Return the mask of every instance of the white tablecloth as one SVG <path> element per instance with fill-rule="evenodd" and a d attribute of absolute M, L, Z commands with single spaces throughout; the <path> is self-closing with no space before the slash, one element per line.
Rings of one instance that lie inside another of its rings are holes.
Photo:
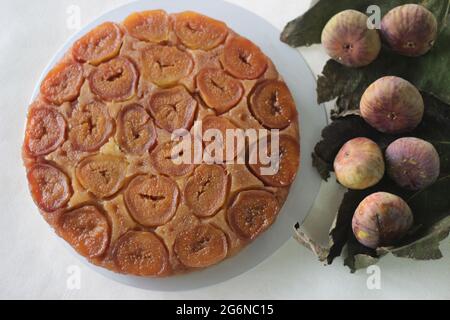
<path fill-rule="evenodd" d="M 188 292 L 160 292 L 140 290 L 114 282 L 98 274 L 79 262 L 61 243 L 38 214 L 29 196 L 20 157 L 20 146 L 22 142 L 27 104 L 40 73 L 52 56 L 75 30 L 68 28 L 67 19 L 74 5 L 81 9 L 81 25 L 85 24 L 110 9 L 129 1 L 123 0 L 1 0 L 0 5 L 0 93 L 2 114 L 0 118 L 0 210 L 0 298 L 112 299 L 253 299 L 357 298 L 450 298 L 450 248 L 448 239 L 442 248 L 446 258 L 433 262 L 416 262 L 388 257 L 379 264 L 381 272 L 381 289 L 369 289 L 367 285 L 368 276 L 365 270 L 352 275 L 339 259 L 331 266 L 323 267 L 309 251 L 301 247 L 292 239 L 273 256 L 256 268 L 245 274 L 221 284 Z M 229 0 L 262 16 L 281 30 L 286 23 L 306 10 L 310 0 Z M 316 73 L 320 72 L 326 57 L 318 48 L 310 48 L 302 51 Z M 72 266 L 80 269 L 81 280 L 79 289 L 67 284 Z M 312 214 L 319 215 L 329 209 L 323 205 L 324 201 L 319 200 Z M 324 189 L 320 198 L 325 199 L 335 196 Z"/>

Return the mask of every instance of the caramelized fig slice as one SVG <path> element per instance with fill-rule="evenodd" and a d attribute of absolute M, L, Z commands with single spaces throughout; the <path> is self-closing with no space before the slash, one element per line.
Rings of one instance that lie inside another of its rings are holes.
<path fill-rule="evenodd" d="M 158 91 L 150 98 L 149 105 L 150 111 L 156 122 L 157 126 L 170 132 L 172 132 L 177 129 L 188 129 L 192 126 L 197 108 L 197 102 L 189 93 L 184 86 L 178 86 L 171 89 L 166 89 Z"/>
<path fill-rule="evenodd" d="M 179 191 L 176 183 L 169 178 L 162 176 L 138 176 L 131 181 L 124 194 L 124 199 L 127 207 L 130 213 L 136 221 L 142 225 L 149 227 L 155 227 L 163 225 L 171 220 L 175 213 L 178 205 Z"/>
<path fill-rule="evenodd" d="M 296 107 L 292 96 L 288 88 L 284 82 L 275 80 L 267 80 L 257 85 L 250 99 L 250 109 L 253 114 L 263 126 L 272 129 L 283 129 L 289 126 L 289 124 L 296 118 Z"/>
<path fill-rule="evenodd" d="M 85 105 L 79 105 L 73 112 L 69 122 L 70 129 L 69 134 L 69 139 L 76 150 L 90 152 L 98 150 L 101 146 L 107 142 L 113 131 L 113 122 L 108 113 L 104 105 L 97 103 L 92 103 Z"/>
<path fill-rule="evenodd" d="M 147 41 L 155 43 L 159 43 L 168 40 L 169 32 L 169 17 L 165 11 L 161 10 L 148 10 L 150 11 L 137 12 L 133 13 L 124 20 L 123 25 L 130 35 L 142 41 Z"/>
<path fill-rule="evenodd" d="M 65 139 L 66 123 L 63 117 L 56 109 L 49 107 L 32 107 L 28 115 L 28 119 L 25 137 L 25 150 L 29 155 L 36 156 L 40 156 L 48 154 L 55 150 L 63 143 Z"/>
<path fill-rule="evenodd" d="M 93 71 L 89 77 L 89 84 L 92 92 L 104 101 L 124 101 L 130 99 L 135 94 L 138 78 L 138 74 L 136 69 L 132 62 L 128 59 L 123 57 L 119 57 L 102 64 Z"/>
<path fill-rule="evenodd" d="M 274 195 L 268 191 L 260 190 L 248 190 L 239 193 L 230 207 L 227 212 L 228 222 L 230 226 L 240 238 L 252 240 L 269 228 L 273 224 L 280 209 L 279 203 Z"/>
<path fill-rule="evenodd" d="M 151 164 L 160 174 L 178 177 L 186 175 L 191 172 L 194 168 L 192 155 L 187 159 L 183 159 L 185 156 L 184 152 L 181 147 L 180 142 L 168 141 L 158 146 L 151 152 L 150 156 L 150 160 Z"/>
<path fill-rule="evenodd" d="M 300 163 L 300 147 L 297 141 L 292 137 L 285 135 L 279 135 L 279 157 L 272 157 L 271 156 L 271 141 L 268 142 L 266 148 L 260 151 L 260 147 L 252 149 L 253 157 L 251 154 L 250 158 L 257 159 L 256 163 L 250 164 L 250 168 L 254 174 L 258 177 L 265 183 L 270 186 L 277 187 L 285 187 L 291 185 L 295 179 Z M 274 163 L 264 164 L 261 163 L 259 158 L 254 153 L 257 152 L 262 152 L 264 154 L 273 158 Z M 260 170 L 265 168 L 269 169 L 272 165 L 276 172 L 265 173 Z"/>
<path fill-rule="evenodd" d="M 244 89 L 240 81 L 230 76 L 221 69 L 207 68 L 201 70 L 197 76 L 197 87 L 198 87 L 202 98 L 209 107 L 217 111 L 218 115 L 226 112 L 238 104 L 242 97 L 244 92 Z"/>
<path fill-rule="evenodd" d="M 69 179 L 62 171 L 48 164 L 36 164 L 29 169 L 27 176 L 32 196 L 37 206 L 42 210 L 46 212 L 52 212 L 65 206 L 72 196 L 72 191 Z"/>
<path fill-rule="evenodd" d="M 223 63 L 225 70 L 229 72 L 233 76 L 240 79 L 255 79 L 260 77 L 264 73 L 267 68 L 268 63 L 266 57 L 257 46 L 250 41 L 242 37 L 234 37 L 226 42 L 223 55 Z"/>
<path fill-rule="evenodd" d="M 127 163 L 121 157 L 106 155 L 96 155 L 84 159 L 76 166 L 76 176 L 82 186 L 87 190 L 99 198 L 106 198 L 115 194 L 122 186 L 125 178 Z"/>
<path fill-rule="evenodd" d="M 226 258 L 228 250 L 228 245 L 225 233 L 221 230 L 210 225 L 198 225 L 194 227 L 180 232 L 177 236 L 174 243 L 174 252 L 183 265 L 193 268 L 204 268 L 216 264 Z"/>
<path fill-rule="evenodd" d="M 168 87 L 173 85 L 190 74 L 193 68 L 194 63 L 189 54 L 174 47 L 155 45 L 144 49 L 142 53 L 143 73 L 144 78 L 161 87 Z"/>
<path fill-rule="evenodd" d="M 223 117 L 211 116 L 206 116 L 202 121 L 202 126 L 203 136 L 204 138 L 206 133 L 210 130 L 219 130 L 222 135 L 222 141 L 215 139 L 211 142 L 205 141 L 205 145 L 207 146 L 213 143 L 218 146 L 223 150 L 222 159 L 224 162 L 228 161 L 232 161 L 237 156 L 239 152 L 245 148 L 245 144 L 241 147 L 243 148 L 238 150 L 238 137 L 234 138 L 234 145 L 227 143 L 227 130 L 231 130 L 235 133 L 238 128 L 229 120 Z M 205 150 L 210 156 L 214 158 L 216 154 L 214 154 L 207 149 Z M 226 155 L 229 154 L 229 156 Z"/>
<path fill-rule="evenodd" d="M 111 59 L 118 55 L 120 49 L 122 44 L 122 32 L 120 28 L 116 23 L 106 22 L 96 27 L 76 42 L 75 43 L 72 48 L 72 54 L 75 60 L 82 63 L 87 62 L 93 65 L 98 65 L 103 62 Z"/>
<path fill-rule="evenodd" d="M 191 49 L 211 50 L 224 42 L 228 33 L 228 29 L 225 23 L 213 19 L 197 13 L 187 11 L 174 15 L 174 29 L 177 36 L 185 46 Z"/>
<path fill-rule="evenodd" d="M 131 104 L 122 109 L 118 116 L 117 125 L 117 139 L 121 149 L 126 152 L 131 154 L 140 155 L 148 151 L 155 144 L 157 136 L 156 130 L 153 121 L 144 108 L 137 104 Z"/>
<path fill-rule="evenodd" d="M 216 165 L 201 165 L 196 168 L 193 175 L 188 180 L 185 186 L 184 193 L 184 198 L 187 205 L 193 212 L 196 215 L 200 217 L 208 217 L 213 215 L 221 208 L 225 201 L 227 192 L 227 175 L 223 167 Z"/>
<path fill-rule="evenodd" d="M 64 62 L 66 63 L 61 63 L 52 69 L 47 75 L 41 84 L 40 91 L 43 97 L 48 101 L 54 104 L 58 105 L 75 100 L 78 96 L 84 79 L 83 74 L 83 69 L 80 64 L 71 62 Z"/>
<path fill-rule="evenodd" d="M 108 246 L 110 237 L 110 227 L 106 217 L 96 206 L 86 206 L 64 213 L 60 218 L 57 233 L 64 239 L 81 255 L 88 258 L 94 258 L 103 255 Z"/>
<path fill-rule="evenodd" d="M 138 276 L 161 276 L 166 274 L 169 270 L 169 258 L 167 249 L 161 240 L 152 232 L 136 231 L 128 231 L 127 233 L 120 237 L 117 241 L 113 251 L 114 262 L 118 269 L 121 273 L 130 274 Z"/>

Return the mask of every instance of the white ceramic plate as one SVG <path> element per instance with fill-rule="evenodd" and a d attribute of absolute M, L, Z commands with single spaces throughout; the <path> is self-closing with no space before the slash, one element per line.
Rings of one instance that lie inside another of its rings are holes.
<path fill-rule="evenodd" d="M 92 265 L 86 262 L 71 248 L 69 249 L 85 263 L 107 277 L 120 282 L 140 288 L 165 291 L 173 291 L 190 290 L 219 283 L 237 276 L 253 268 L 269 257 L 281 247 L 292 236 L 292 226 L 296 223 L 304 220 L 313 204 L 320 187 L 321 182 L 320 178 L 312 166 L 311 156 L 315 143 L 319 139 L 321 130 L 326 124 L 326 114 L 324 108 L 316 103 L 316 82 L 315 78 L 303 57 L 295 50 L 280 42 L 279 37 L 280 31 L 260 17 L 242 8 L 220 0 L 209 1 L 199 0 L 160 0 L 146 1 L 142 0 L 133 2 L 108 12 L 85 27 L 70 39 L 60 50 L 51 61 L 41 76 L 40 82 L 54 64 L 59 61 L 75 40 L 97 25 L 105 21 L 121 21 L 132 12 L 153 9 L 163 9 L 170 13 L 191 10 L 199 12 L 227 23 L 229 27 L 252 41 L 261 47 L 264 53 L 270 57 L 285 80 L 292 92 L 299 110 L 301 130 L 301 169 L 297 179 L 292 187 L 288 198 L 275 224 L 266 232 L 236 256 L 223 262 L 216 266 L 202 271 L 163 279 L 154 279 L 120 275 Z M 36 97 L 39 91 L 39 85 L 36 85 L 32 99 Z"/>

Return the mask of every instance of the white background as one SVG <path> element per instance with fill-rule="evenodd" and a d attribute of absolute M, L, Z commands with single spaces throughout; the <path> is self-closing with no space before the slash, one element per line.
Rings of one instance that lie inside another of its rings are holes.
<path fill-rule="evenodd" d="M 36 299 L 266 299 L 335 299 L 398 298 L 402 299 L 425 298 L 450 299 L 450 248 L 448 238 L 441 247 L 446 258 L 432 262 L 413 262 L 409 260 L 386 257 L 379 264 L 381 272 L 381 290 L 369 290 L 366 283 L 368 276 L 364 270 L 351 275 L 338 258 L 332 266 L 322 266 L 308 250 L 300 246 L 292 239 L 273 256 L 253 270 L 232 280 L 211 287 L 185 292 L 172 293 L 147 291 L 118 284 L 98 274 L 79 262 L 60 242 L 33 208 L 32 199 L 22 197 L 28 193 L 20 158 L 20 148 L 28 101 L 40 74 L 52 56 L 75 30 L 67 28 L 68 9 L 72 4 L 81 7 L 82 26 L 107 11 L 129 1 L 123 0 L 1 0 L 0 5 L 0 93 L 2 114 L 0 118 L 0 282 L 0 298 L 7 299 L 23 298 Z M 309 0 L 229 0 L 265 18 L 281 31 L 287 22 L 304 12 L 309 7 Z M 315 72 L 319 74 L 326 57 L 318 47 L 301 50 Z M 330 210 L 326 201 L 337 196 L 329 186 L 324 186 L 313 213 L 316 218 Z M 71 290 L 67 288 L 68 270 L 70 266 L 79 266 L 81 273 L 81 289 Z"/>

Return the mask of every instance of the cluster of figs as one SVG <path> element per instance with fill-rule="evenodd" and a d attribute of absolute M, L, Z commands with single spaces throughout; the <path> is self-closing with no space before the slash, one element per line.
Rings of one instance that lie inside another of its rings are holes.
<path fill-rule="evenodd" d="M 365 14 L 352 10 L 346 10 L 334 16 L 325 27 L 322 34 L 322 42 L 327 52 L 334 60 L 348 67 L 360 67 L 368 65 L 376 59 L 384 42 L 389 49 L 401 55 L 415 57 L 426 54 L 434 45 L 437 35 L 437 21 L 433 14 L 422 5 L 408 4 L 391 9 L 382 19 L 380 31 L 368 27 L 368 18 Z M 435 182 L 440 174 L 440 160 L 437 151 L 429 142 L 413 137 L 403 137 L 392 142 L 383 153 L 379 146 L 373 141 L 364 137 L 358 137 L 345 143 L 336 156 L 334 163 L 334 168 L 338 182 L 351 190 L 364 190 L 377 184 L 386 174 L 400 187 L 413 191 L 422 190 Z M 404 79 L 393 76 L 387 76 L 377 80 L 366 89 L 360 102 L 360 114 L 370 126 L 383 133 L 405 135 L 414 129 L 421 123 L 424 112 L 424 102 L 420 93 L 414 85 Z M 413 213 L 407 203 L 397 195 L 384 192 L 378 192 L 370 195 L 361 202 L 355 211 L 352 222 L 353 233 L 359 242 L 365 246 L 373 249 L 395 245 L 410 231 L 414 220 Z"/>

